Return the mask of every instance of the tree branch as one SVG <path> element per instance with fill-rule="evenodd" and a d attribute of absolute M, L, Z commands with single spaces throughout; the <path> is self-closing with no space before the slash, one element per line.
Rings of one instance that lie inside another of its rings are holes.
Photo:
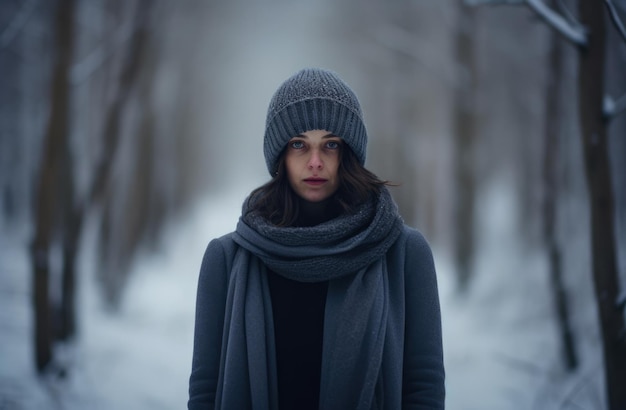
<path fill-rule="evenodd" d="M 604 2 L 609 12 L 612 21 L 617 30 L 622 37 L 625 42 L 626 40 L 626 30 L 614 5 L 611 0 L 605 0 Z"/>
<path fill-rule="evenodd" d="M 469 6 L 495 5 L 520 5 L 524 4 L 525 0 L 464 0 L 464 3 Z"/>
<path fill-rule="evenodd" d="M 559 14 L 548 7 L 540 0 L 525 0 L 525 3 L 534 11 L 549 25 L 570 41 L 579 46 L 586 47 L 588 43 L 587 33 L 584 27 L 579 24 L 571 24 Z"/>
<path fill-rule="evenodd" d="M 571 14 L 567 13 L 567 18 L 565 18 L 558 13 L 546 6 L 544 2 L 540 0 L 464 0 L 465 4 L 470 6 L 491 5 L 518 5 L 525 4 L 538 15 L 550 26 L 556 30 L 567 39 L 578 46 L 586 47 L 588 42 L 586 29 L 574 20 Z"/>
<path fill-rule="evenodd" d="M 617 101 L 612 99 L 609 95 L 605 95 L 603 102 L 603 115 L 605 120 L 609 121 L 623 113 L 626 109 L 626 94 L 620 97 Z"/>
<path fill-rule="evenodd" d="M 20 10 L 13 19 L 2 32 L 0 35 L 0 49 L 7 48 L 16 36 L 19 31 L 25 24 L 32 13 L 37 0 L 32 0 L 24 3 Z"/>
<path fill-rule="evenodd" d="M 557 408 L 561 409 L 565 408 L 566 404 L 572 405 L 576 405 L 576 404 L 572 397 L 581 391 L 586 384 L 590 384 L 592 380 L 596 379 L 598 377 L 598 373 L 602 372 L 603 365 L 602 361 L 594 363 L 593 367 L 586 368 L 586 373 L 582 372 L 577 382 L 571 386 L 568 392 L 562 395 L 561 402 Z"/>
<path fill-rule="evenodd" d="M 454 84 L 455 78 L 440 57 L 439 53 L 435 58 L 427 58 L 423 50 L 427 50 L 427 45 L 420 42 L 419 38 L 413 35 L 406 30 L 387 24 L 382 24 L 373 32 L 375 42 L 386 49 L 406 56 L 413 60 L 415 64 L 421 66 L 445 85 Z"/>
<path fill-rule="evenodd" d="M 116 34 L 112 36 L 112 40 L 108 38 L 91 51 L 87 56 L 73 66 L 71 72 L 71 83 L 75 85 L 79 84 L 86 80 L 96 71 L 101 67 L 117 52 L 129 41 L 133 32 L 132 22 L 124 24 L 121 28 L 116 30 Z"/>
<path fill-rule="evenodd" d="M 563 1 L 564 0 L 557 0 L 556 3 L 557 4 L 560 11 L 571 24 L 579 24 L 576 18 L 572 13 L 567 7 Z"/>

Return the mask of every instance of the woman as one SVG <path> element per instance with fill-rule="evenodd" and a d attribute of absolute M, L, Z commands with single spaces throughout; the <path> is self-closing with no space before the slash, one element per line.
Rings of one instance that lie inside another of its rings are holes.
<path fill-rule="evenodd" d="M 268 110 L 263 150 L 271 181 L 252 192 L 243 205 L 242 215 L 234 232 L 210 242 L 202 262 L 197 297 L 194 350 L 189 392 L 188 409 L 358 409 L 443 408 L 445 397 L 440 315 L 435 272 L 430 248 L 419 232 L 403 224 L 384 182 L 364 168 L 367 136 L 358 100 L 352 90 L 334 73 L 320 69 L 304 69 L 285 81 L 274 94 Z"/>

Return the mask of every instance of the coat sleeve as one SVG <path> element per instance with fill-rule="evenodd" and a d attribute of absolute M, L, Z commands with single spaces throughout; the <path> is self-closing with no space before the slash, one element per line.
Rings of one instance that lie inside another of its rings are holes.
<path fill-rule="evenodd" d="M 215 405 L 216 390 L 218 381 L 227 287 L 228 273 L 224 248 L 219 239 L 214 239 L 209 244 L 206 250 L 202 262 L 198 282 L 196 301 L 194 340 L 191 375 L 189 381 L 189 397 L 188 410 L 205 409 L 213 409 Z"/>
<path fill-rule="evenodd" d="M 403 409 L 443 409 L 445 398 L 445 375 L 443 359 L 441 317 L 435 269 L 431 249 L 423 236 L 412 229 L 407 241 L 405 275 L 405 344 L 403 374 Z"/>

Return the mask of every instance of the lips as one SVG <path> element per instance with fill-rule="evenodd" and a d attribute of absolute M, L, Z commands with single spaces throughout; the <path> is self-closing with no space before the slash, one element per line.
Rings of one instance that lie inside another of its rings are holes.
<path fill-rule="evenodd" d="M 303 180 L 306 184 L 316 186 L 324 184 L 326 181 L 327 183 L 327 179 L 315 177 L 311 177 Z"/>

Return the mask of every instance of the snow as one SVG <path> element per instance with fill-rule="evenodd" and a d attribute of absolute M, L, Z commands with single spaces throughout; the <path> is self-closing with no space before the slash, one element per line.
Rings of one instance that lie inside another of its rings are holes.
<path fill-rule="evenodd" d="M 86 277 L 81 277 L 79 303 L 80 336 L 75 342 L 56 351 L 60 363 L 70 368 L 66 378 L 52 372 L 39 379 L 35 374 L 31 346 L 32 323 L 30 305 L 30 272 L 26 252 L 26 232 L 8 232 L 4 226 L 0 244 L 0 381 L 0 409 L 171 409 L 185 407 L 192 350 L 196 279 L 202 256 L 209 239 L 226 233 L 235 227 L 243 197 L 241 193 L 233 193 L 200 202 L 186 220 L 172 222 L 157 254 L 144 254 L 139 256 L 120 311 L 113 313 L 104 309 L 97 291 L 90 262 L 93 258 L 93 249 L 86 245 L 85 254 L 79 263 Z"/>
<path fill-rule="evenodd" d="M 245 192 L 231 192 L 201 201 L 187 216 L 171 223 L 157 253 L 144 253 L 139 256 L 121 308 L 116 314 L 103 309 L 93 277 L 93 238 L 87 237 L 79 265 L 84 276 L 80 277 L 80 335 L 75 342 L 58 348 L 56 355 L 68 369 L 66 377 L 52 372 L 39 378 L 34 371 L 31 346 L 30 273 L 26 250 L 27 230 L 1 226 L 3 234 L 0 238 L 0 409 L 172 409 L 185 407 L 191 359 L 196 279 L 204 248 L 210 239 L 234 229 Z M 494 185 L 484 196 L 480 221 L 484 229 L 476 262 L 478 273 L 468 295 L 456 295 L 449 258 L 443 249 L 434 249 L 441 295 L 447 386 L 447 407 L 453 409 L 537 409 L 602 408 L 603 399 L 602 372 L 596 330 L 591 329 L 589 338 L 580 337 L 578 345 L 582 359 L 581 370 L 571 375 L 560 367 L 558 336 L 550 302 L 545 263 L 539 255 L 520 252 L 511 216 L 515 203 L 505 183 Z"/>

